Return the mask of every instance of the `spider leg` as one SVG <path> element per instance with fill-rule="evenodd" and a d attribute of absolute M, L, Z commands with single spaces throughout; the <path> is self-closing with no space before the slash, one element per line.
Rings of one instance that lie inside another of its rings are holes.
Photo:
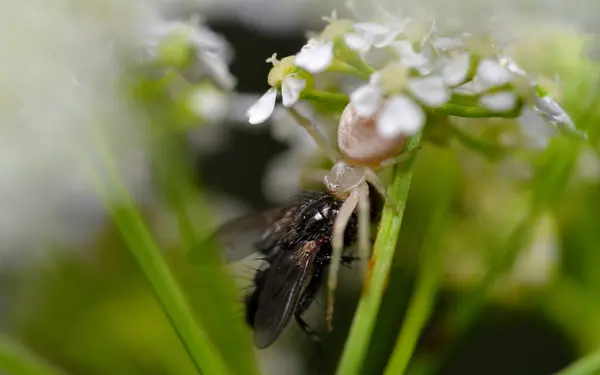
<path fill-rule="evenodd" d="M 404 152 L 397 156 L 397 157 L 385 160 L 381 163 L 381 167 L 384 168 L 394 165 L 399 164 L 403 164 L 409 161 L 416 156 L 416 155 L 421 148 L 421 146 L 416 146 L 418 147 L 413 148 L 410 150 Z"/>
<path fill-rule="evenodd" d="M 344 236 L 346 227 L 358 203 L 359 197 L 359 189 L 354 189 L 346 199 L 340 208 L 334 223 L 332 238 L 332 252 L 330 268 L 327 283 L 328 292 L 326 317 L 329 331 L 332 331 L 332 323 L 333 315 L 335 290 L 337 286 L 337 278 L 342 256 L 344 244 Z"/>
<path fill-rule="evenodd" d="M 329 144 L 327 139 L 323 133 L 319 130 L 311 120 L 303 115 L 297 110 L 294 108 L 288 108 L 289 112 L 299 125 L 303 127 L 313 139 L 324 154 L 328 156 L 334 162 L 340 159 L 338 152 Z"/>
<path fill-rule="evenodd" d="M 385 204 L 390 204 L 397 214 L 399 209 L 396 203 L 392 201 L 387 192 L 386 186 L 373 170 L 369 168 L 365 168 L 365 180 L 372 184 L 375 189 L 383 196 L 385 200 Z"/>
<path fill-rule="evenodd" d="M 323 341 L 322 340 L 319 334 L 308 325 L 302 318 L 300 313 L 296 313 L 294 317 L 297 323 L 302 330 L 310 339 L 312 341 L 316 343 L 320 343 Z"/>
<path fill-rule="evenodd" d="M 377 175 L 374 170 L 369 168 L 365 168 L 365 177 L 367 181 L 373 185 L 373 186 L 385 199 L 386 204 L 391 204 L 393 209 L 398 213 L 399 207 L 395 202 L 392 202 L 387 192 L 387 188 L 381 179 Z M 402 164 L 407 162 L 411 160 L 415 157 L 417 153 L 421 148 L 421 146 L 417 146 L 417 147 L 405 152 L 394 158 L 383 161 L 380 166 L 381 169 L 397 164 Z"/>
<path fill-rule="evenodd" d="M 366 277 L 368 269 L 368 261 L 370 257 L 371 248 L 370 243 L 370 210 L 369 189 L 367 184 L 363 183 L 358 188 L 359 193 L 358 206 L 358 252 L 360 259 L 361 277 Z"/>

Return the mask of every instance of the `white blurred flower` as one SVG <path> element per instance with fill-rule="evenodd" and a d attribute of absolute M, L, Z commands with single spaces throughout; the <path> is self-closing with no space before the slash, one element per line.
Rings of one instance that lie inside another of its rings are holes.
<path fill-rule="evenodd" d="M 544 149 L 549 144 L 550 139 L 558 135 L 558 131 L 540 116 L 536 114 L 534 110 L 529 108 L 523 110 L 521 115 L 517 120 L 520 125 L 521 133 L 524 139 L 523 147 L 524 146 L 531 149 L 538 150 Z"/>
<path fill-rule="evenodd" d="M 442 77 L 435 76 L 421 77 L 407 77 L 406 67 L 400 66 L 389 66 L 371 75 L 370 82 L 357 88 L 350 96 L 350 103 L 360 117 L 368 117 L 377 116 L 377 129 L 383 137 L 394 137 L 402 134 L 413 135 L 420 131 L 425 124 L 426 114 L 419 104 L 405 94 L 401 93 L 404 89 L 426 106 L 437 107 L 446 103 L 450 98 L 450 92 Z M 394 83 L 392 78 L 398 79 Z"/>
<path fill-rule="evenodd" d="M 485 94 L 480 97 L 479 104 L 483 107 L 493 111 L 504 112 L 510 111 L 516 107 L 517 101 L 517 97 L 514 92 L 508 91 L 503 91 L 487 94 Z"/>
<path fill-rule="evenodd" d="M 391 48 L 396 51 L 399 56 L 399 60 L 406 66 L 415 68 L 423 75 L 429 74 L 432 70 L 430 61 L 423 53 L 415 51 L 412 45 L 412 43 L 406 40 L 401 41 L 396 41 L 391 44 Z"/>
<path fill-rule="evenodd" d="M 486 89 L 492 88 L 505 85 L 511 82 L 513 76 L 510 71 L 500 64 L 500 62 L 492 59 L 484 59 L 478 64 L 477 69 L 476 76 L 479 80 L 480 84 Z"/>
<path fill-rule="evenodd" d="M 295 56 L 290 56 L 285 58 L 280 61 L 276 58 L 276 54 L 265 61 L 272 63 L 273 67 L 269 73 L 268 82 L 272 87 L 253 105 L 247 110 L 246 115 L 250 124 L 258 124 L 267 120 L 272 114 L 275 108 L 278 90 L 277 86 L 281 85 L 282 100 L 282 104 L 287 107 L 293 106 L 299 99 L 300 95 L 306 86 L 306 81 L 297 74 L 297 69 L 295 65 Z"/>
<path fill-rule="evenodd" d="M 209 87 L 197 87 L 190 93 L 187 99 L 189 109 L 209 124 L 214 124 L 220 122 L 227 117 L 230 105 L 228 95 L 222 92 Z"/>
<path fill-rule="evenodd" d="M 440 73 L 443 78 L 446 85 L 451 86 L 455 86 L 460 84 L 464 82 L 466 78 L 470 68 L 471 58 L 468 53 L 462 53 L 458 55 L 448 59 L 443 62 L 442 68 Z"/>
<path fill-rule="evenodd" d="M 549 95 L 542 97 L 536 97 L 533 107 L 534 111 L 543 118 L 558 129 L 566 133 L 577 133 L 575 125 L 573 121 L 566 111 Z M 585 138 L 586 138 L 585 134 L 579 134 Z"/>
<path fill-rule="evenodd" d="M 237 80 L 230 72 L 228 66 L 233 56 L 232 50 L 224 38 L 201 24 L 199 17 L 188 23 L 179 21 L 169 21 L 158 18 L 147 24 L 146 34 L 142 38 L 146 52 L 152 58 L 156 58 L 161 44 L 170 36 L 179 36 L 194 50 L 194 62 L 182 72 L 185 78 L 192 82 L 196 82 L 207 77 L 219 88 L 225 90 L 230 90 L 235 87 Z"/>
<path fill-rule="evenodd" d="M 143 137 L 146 120 L 131 102 L 127 92 L 122 87 L 124 61 L 140 49 L 141 30 L 147 20 L 154 16 L 155 9 L 145 2 L 102 1 L 102 12 L 97 11 L 96 2 L 77 3 L 77 7 L 57 7 L 40 0 L 12 2 L 0 15 L 0 21 L 7 32 L 0 34 L 0 52 L 3 72 L 0 76 L 0 92 L 3 97 L 0 114 L 0 200 L 2 208 L 0 215 L 0 265 L 8 265 L 11 258 L 28 260 L 33 256 L 46 254 L 46 250 L 75 246 L 81 248 L 90 243 L 107 219 L 105 203 L 98 194 L 98 183 L 106 186 L 108 204 L 118 204 L 122 198 L 114 188 L 101 165 L 102 155 L 98 147 L 100 133 L 114 160 L 123 183 L 137 203 L 150 193 L 149 181 Z M 92 178 L 90 171 L 96 171 L 98 179 Z"/>
<path fill-rule="evenodd" d="M 404 31 L 406 23 L 399 20 L 389 25 L 385 25 L 373 22 L 358 22 L 353 25 L 354 32 L 348 33 L 344 35 L 344 39 L 347 46 L 353 50 L 363 54 L 367 53 L 372 48 L 383 48 L 388 46 Z"/>

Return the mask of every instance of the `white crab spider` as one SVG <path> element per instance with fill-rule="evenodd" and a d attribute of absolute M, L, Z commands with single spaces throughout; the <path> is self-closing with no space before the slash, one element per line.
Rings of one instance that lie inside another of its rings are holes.
<path fill-rule="evenodd" d="M 329 330 L 333 329 L 332 324 L 335 291 L 337 287 L 337 275 L 340 266 L 344 244 L 344 234 L 348 223 L 353 213 L 357 210 L 358 224 L 358 244 L 357 248 L 361 266 L 361 273 L 364 278 L 368 271 L 368 260 L 370 256 L 370 206 L 368 181 L 385 199 L 386 203 L 396 204 L 389 201 L 385 186 L 376 173 L 386 167 L 406 160 L 415 153 L 417 149 L 402 153 L 409 138 L 405 135 L 389 138 L 382 137 L 376 130 L 377 114 L 370 118 L 359 117 L 349 103 L 340 118 L 337 134 L 338 152 L 331 147 L 324 136 L 310 120 L 300 114 L 294 108 L 289 111 L 300 125 L 306 129 L 316 142 L 321 150 L 335 162 L 331 170 L 316 172 L 311 176 L 320 176 L 329 191 L 337 197 L 344 200 L 334 224 L 332 239 L 332 255 L 327 282 L 327 309 L 326 316 Z"/>

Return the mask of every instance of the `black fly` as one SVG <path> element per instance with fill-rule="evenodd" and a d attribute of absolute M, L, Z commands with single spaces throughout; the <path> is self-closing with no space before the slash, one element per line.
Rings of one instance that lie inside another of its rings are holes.
<path fill-rule="evenodd" d="M 328 192 L 304 192 L 295 197 L 288 205 L 260 213 L 255 213 L 235 219 L 222 225 L 212 238 L 220 242 L 224 247 L 228 261 L 234 261 L 242 259 L 254 252 L 259 251 L 267 265 L 258 270 L 254 279 L 255 289 L 245 298 L 246 321 L 254 330 L 255 345 L 261 349 L 270 346 L 282 332 L 293 316 L 303 331 L 316 341 L 319 337 L 302 318 L 302 314 L 309 308 L 324 281 L 324 272 L 330 261 L 332 249 L 331 245 L 333 225 L 343 201 Z M 344 234 L 344 243 L 348 246 L 354 244 L 357 238 L 357 216 L 352 214 Z M 373 190 L 369 195 L 371 201 L 371 217 L 375 218 L 381 205 L 380 196 Z M 349 265 L 355 258 L 347 256 L 341 259 L 344 264 Z"/>

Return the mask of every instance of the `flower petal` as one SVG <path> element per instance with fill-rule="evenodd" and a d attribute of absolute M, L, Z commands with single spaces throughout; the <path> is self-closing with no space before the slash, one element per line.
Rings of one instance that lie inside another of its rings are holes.
<path fill-rule="evenodd" d="M 302 91 L 303 91 L 306 86 L 306 82 L 304 79 L 295 77 L 295 75 L 287 75 L 282 82 L 282 102 L 284 106 L 289 107 L 293 106 L 298 100 Z"/>
<path fill-rule="evenodd" d="M 401 63 L 407 66 L 417 68 L 423 68 L 429 65 L 428 59 L 422 54 L 415 51 L 414 50 L 411 43 L 408 41 L 402 40 L 404 41 L 398 41 L 391 43 L 391 47 L 399 54 Z"/>
<path fill-rule="evenodd" d="M 277 89 L 274 87 L 268 90 L 257 102 L 248 109 L 246 113 L 246 117 L 248 117 L 250 124 L 257 124 L 261 123 L 265 121 L 270 117 L 274 110 L 277 96 Z"/>
<path fill-rule="evenodd" d="M 381 111 L 377 123 L 378 131 L 382 136 L 391 138 L 400 135 L 413 135 L 419 132 L 422 128 L 426 119 L 425 113 L 421 107 L 405 95 L 399 95 L 389 98 L 383 109 Z"/>
<path fill-rule="evenodd" d="M 347 46 L 351 49 L 358 52 L 364 52 L 368 51 L 371 47 L 374 39 L 374 36 L 370 34 L 368 35 L 363 35 L 356 33 L 350 33 L 344 35 L 344 40 Z"/>
<path fill-rule="evenodd" d="M 508 71 L 514 74 L 524 77 L 528 76 L 527 75 L 526 71 L 521 68 L 515 61 L 507 57 L 501 57 L 500 60 L 500 64 L 505 67 Z"/>
<path fill-rule="evenodd" d="M 526 143 L 526 147 L 533 149 L 544 149 L 548 144 L 550 139 L 558 135 L 559 134 L 557 130 L 540 116 L 532 109 L 526 108 L 518 119 L 517 119 L 521 127 Z"/>
<path fill-rule="evenodd" d="M 534 107 L 535 112 L 540 115 L 564 134 L 567 135 L 586 140 L 588 136 L 583 132 L 577 129 L 573 121 L 566 111 L 551 97 L 547 95 L 544 97 L 536 97 Z"/>
<path fill-rule="evenodd" d="M 445 84 L 443 77 L 432 76 L 424 78 L 411 78 L 407 83 L 407 89 L 424 104 L 433 107 L 438 107 L 446 103 L 450 99 L 451 93 Z"/>
<path fill-rule="evenodd" d="M 382 35 L 377 35 L 374 37 L 373 46 L 377 48 L 383 48 L 389 46 L 392 42 L 396 41 L 395 40 L 402 31 L 400 30 L 391 30 L 387 33 Z"/>
<path fill-rule="evenodd" d="M 378 109 L 381 101 L 382 95 L 378 87 L 374 85 L 367 84 L 360 87 L 353 92 L 350 97 L 350 102 L 357 113 L 359 117 L 368 117 L 373 116 Z"/>
<path fill-rule="evenodd" d="M 511 73 L 506 69 L 499 63 L 495 61 L 489 59 L 485 59 L 480 62 L 477 68 L 477 75 L 480 79 L 482 84 L 488 88 L 500 86 L 509 83 L 512 77 Z"/>
<path fill-rule="evenodd" d="M 468 73 L 470 66 L 470 57 L 468 53 L 463 53 L 449 60 L 444 66 L 441 73 L 443 77 L 446 84 L 450 86 L 455 86 L 463 83 Z"/>
<path fill-rule="evenodd" d="M 227 65 L 217 53 L 205 51 L 204 53 L 198 55 L 198 60 L 201 61 L 207 71 L 212 82 L 219 88 L 223 90 L 231 90 L 235 87 L 237 80 L 231 73 Z"/>
<path fill-rule="evenodd" d="M 501 112 L 513 110 L 515 106 L 517 101 L 517 97 L 514 93 L 509 91 L 504 92 L 500 92 L 488 94 L 482 96 L 479 101 L 480 105 L 488 109 Z"/>
<path fill-rule="evenodd" d="M 437 50 L 445 52 L 450 50 L 459 48 L 464 46 L 464 41 L 459 38 L 453 38 L 442 37 L 431 40 L 433 47 Z"/>
<path fill-rule="evenodd" d="M 358 22 L 353 25 L 354 29 L 365 34 L 383 35 L 389 33 L 391 30 L 387 27 L 383 25 L 377 23 L 369 22 Z"/>
<path fill-rule="evenodd" d="M 314 41 L 304 46 L 300 52 L 296 55 L 295 64 L 300 67 L 312 73 L 320 73 L 327 69 L 331 64 L 333 60 L 333 42 L 322 42 Z"/>

